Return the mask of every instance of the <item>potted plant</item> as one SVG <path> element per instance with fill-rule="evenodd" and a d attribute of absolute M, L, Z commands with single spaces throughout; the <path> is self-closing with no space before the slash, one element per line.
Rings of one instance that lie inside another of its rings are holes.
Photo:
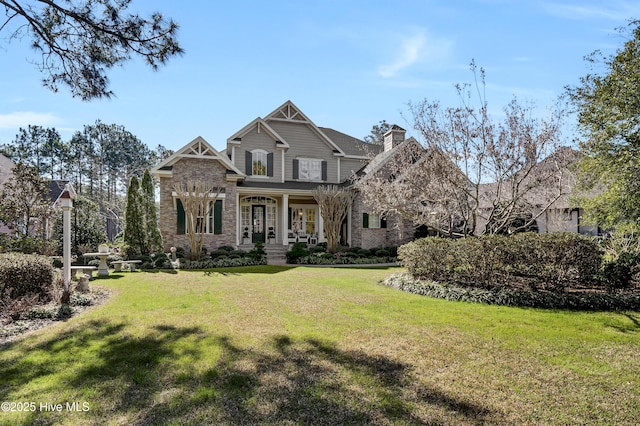
<path fill-rule="evenodd" d="M 268 241 L 272 244 L 275 243 L 275 238 L 276 238 L 275 234 L 274 227 L 269 227 L 268 230 L 268 239 L 271 241 Z"/>
<path fill-rule="evenodd" d="M 105 243 L 98 245 L 98 252 L 101 253 L 109 253 L 109 245 L 108 245 Z"/>
<path fill-rule="evenodd" d="M 249 228 L 247 227 L 244 228 L 243 237 L 243 244 L 248 244 L 250 243 L 249 236 Z"/>

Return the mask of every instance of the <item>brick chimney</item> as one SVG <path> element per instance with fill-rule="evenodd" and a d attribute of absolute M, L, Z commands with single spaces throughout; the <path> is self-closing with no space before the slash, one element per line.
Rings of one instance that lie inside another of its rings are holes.
<path fill-rule="evenodd" d="M 384 136 L 384 151 L 388 151 L 394 148 L 405 140 L 405 136 L 406 130 L 394 124 L 390 129 Z"/>

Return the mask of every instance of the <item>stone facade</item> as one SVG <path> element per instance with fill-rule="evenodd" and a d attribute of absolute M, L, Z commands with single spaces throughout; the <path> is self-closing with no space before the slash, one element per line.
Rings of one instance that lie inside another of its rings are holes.
<path fill-rule="evenodd" d="M 182 158 L 173 165 L 172 177 L 160 177 L 160 227 L 165 243 L 165 251 L 172 246 L 188 248 L 190 244 L 189 235 L 177 233 L 177 212 L 175 198 L 172 194 L 175 183 L 183 183 L 200 180 L 210 183 L 217 187 L 224 188 L 222 234 L 204 234 L 203 247 L 212 250 L 222 246 L 236 246 L 236 183 L 226 181 L 226 168 L 219 162 L 205 159 L 187 158 Z"/>
<path fill-rule="evenodd" d="M 405 243 L 411 240 L 415 229 L 410 222 L 404 220 L 396 215 L 390 215 L 387 219 L 387 228 L 363 228 L 363 213 L 367 213 L 374 210 L 364 205 L 360 196 L 357 195 L 352 206 L 351 217 L 351 246 L 367 249 L 388 246 L 397 246 Z"/>

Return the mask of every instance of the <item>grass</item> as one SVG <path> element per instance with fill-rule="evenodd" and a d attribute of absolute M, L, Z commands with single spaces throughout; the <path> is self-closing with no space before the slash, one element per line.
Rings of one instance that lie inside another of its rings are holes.
<path fill-rule="evenodd" d="M 213 271 L 181 271 L 176 274 L 157 272 L 114 275 L 94 283 L 114 290 L 114 296 L 105 305 L 0 348 L 0 401 L 36 402 L 36 412 L 0 413 L 0 424 L 176 424 L 635 424 L 640 416 L 640 313 L 590 313 L 513 308 L 444 301 L 401 292 L 376 284 L 399 268 L 325 268 L 261 266 Z M 62 412 L 40 410 L 40 403 L 63 404 Z M 79 402 L 80 411 L 67 411 L 65 403 Z"/>

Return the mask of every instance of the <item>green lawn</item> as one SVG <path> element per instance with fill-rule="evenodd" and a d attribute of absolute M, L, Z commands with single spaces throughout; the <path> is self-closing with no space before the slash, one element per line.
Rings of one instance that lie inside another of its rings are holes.
<path fill-rule="evenodd" d="M 36 412 L 0 413 L 0 424 L 280 424 L 636 424 L 640 416 L 640 313 L 589 313 L 533 310 L 450 302 L 404 293 L 377 284 L 380 280 L 399 269 L 325 268 L 262 266 L 205 273 L 193 271 L 119 274 L 93 283 L 114 290 L 107 304 L 0 348 L 0 401 L 35 403 Z M 47 411 L 47 404 L 61 404 L 62 412 Z M 79 412 L 67 410 L 66 403 L 78 402 Z"/>

